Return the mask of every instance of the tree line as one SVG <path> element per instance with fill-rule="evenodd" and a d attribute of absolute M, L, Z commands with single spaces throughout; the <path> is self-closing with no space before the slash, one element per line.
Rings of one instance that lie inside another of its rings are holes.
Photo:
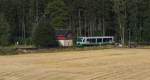
<path fill-rule="evenodd" d="M 43 45 L 41 46 L 46 46 L 53 45 L 55 37 L 54 36 L 55 34 L 55 30 L 60 29 L 67 29 L 72 31 L 75 37 L 80 36 L 114 36 L 116 42 L 119 42 L 123 44 L 127 44 L 128 42 L 149 43 L 150 41 L 150 1 L 148 0 L 0 0 L 0 45 L 5 46 L 12 45 L 18 42 L 21 44 L 35 45 L 40 46 L 41 43 Z"/>

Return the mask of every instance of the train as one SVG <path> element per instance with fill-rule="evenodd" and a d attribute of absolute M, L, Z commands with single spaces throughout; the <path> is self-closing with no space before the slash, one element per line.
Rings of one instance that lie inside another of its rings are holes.
<path fill-rule="evenodd" d="M 76 42 L 77 46 L 91 46 L 94 45 L 92 46 L 98 45 L 111 44 L 112 44 L 116 41 L 114 41 L 114 37 L 112 36 L 96 36 L 94 37 L 77 37 L 77 38 Z"/>

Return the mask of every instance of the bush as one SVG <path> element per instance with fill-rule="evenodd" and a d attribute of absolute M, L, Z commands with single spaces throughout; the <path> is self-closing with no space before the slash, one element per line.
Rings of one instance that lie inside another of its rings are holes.
<path fill-rule="evenodd" d="M 55 31 L 50 24 L 48 19 L 43 18 L 43 19 L 40 20 L 39 24 L 34 27 L 33 32 L 33 37 L 32 35 L 33 44 L 37 47 L 41 47 L 39 48 L 43 47 L 41 48 L 45 47 L 43 48 L 48 47 L 52 47 L 57 46 L 57 42 L 55 38 Z"/>
<path fill-rule="evenodd" d="M 0 55 L 14 55 L 18 54 L 17 50 L 14 48 L 4 47 L 0 47 Z"/>

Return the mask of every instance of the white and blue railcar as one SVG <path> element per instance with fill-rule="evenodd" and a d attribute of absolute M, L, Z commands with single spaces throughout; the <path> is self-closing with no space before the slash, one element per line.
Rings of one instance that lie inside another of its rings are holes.
<path fill-rule="evenodd" d="M 114 42 L 114 37 L 112 36 L 102 36 L 98 37 L 78 37 L 77 40 L 76 44 L 79 45 L 88 45 L 86 46 L 91 45 L 96 45 L 109 44 L 113 44 Z"/>

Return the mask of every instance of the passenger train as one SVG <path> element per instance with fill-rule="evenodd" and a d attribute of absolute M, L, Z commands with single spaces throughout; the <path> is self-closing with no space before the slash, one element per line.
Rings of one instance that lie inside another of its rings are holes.
<path fill-rule="evenodd" d="M 109 44 L 113 44 L 114 42 L 114 37 L 112 36 L 102 36 L 98 37 L 99 36 L 95 37 L 78 37 L 76 43 L 78 46 L 85 46 L 83 45 L 87 46 L 91 46 L 94 45 L 92 46 L 97 45 Z"/>

